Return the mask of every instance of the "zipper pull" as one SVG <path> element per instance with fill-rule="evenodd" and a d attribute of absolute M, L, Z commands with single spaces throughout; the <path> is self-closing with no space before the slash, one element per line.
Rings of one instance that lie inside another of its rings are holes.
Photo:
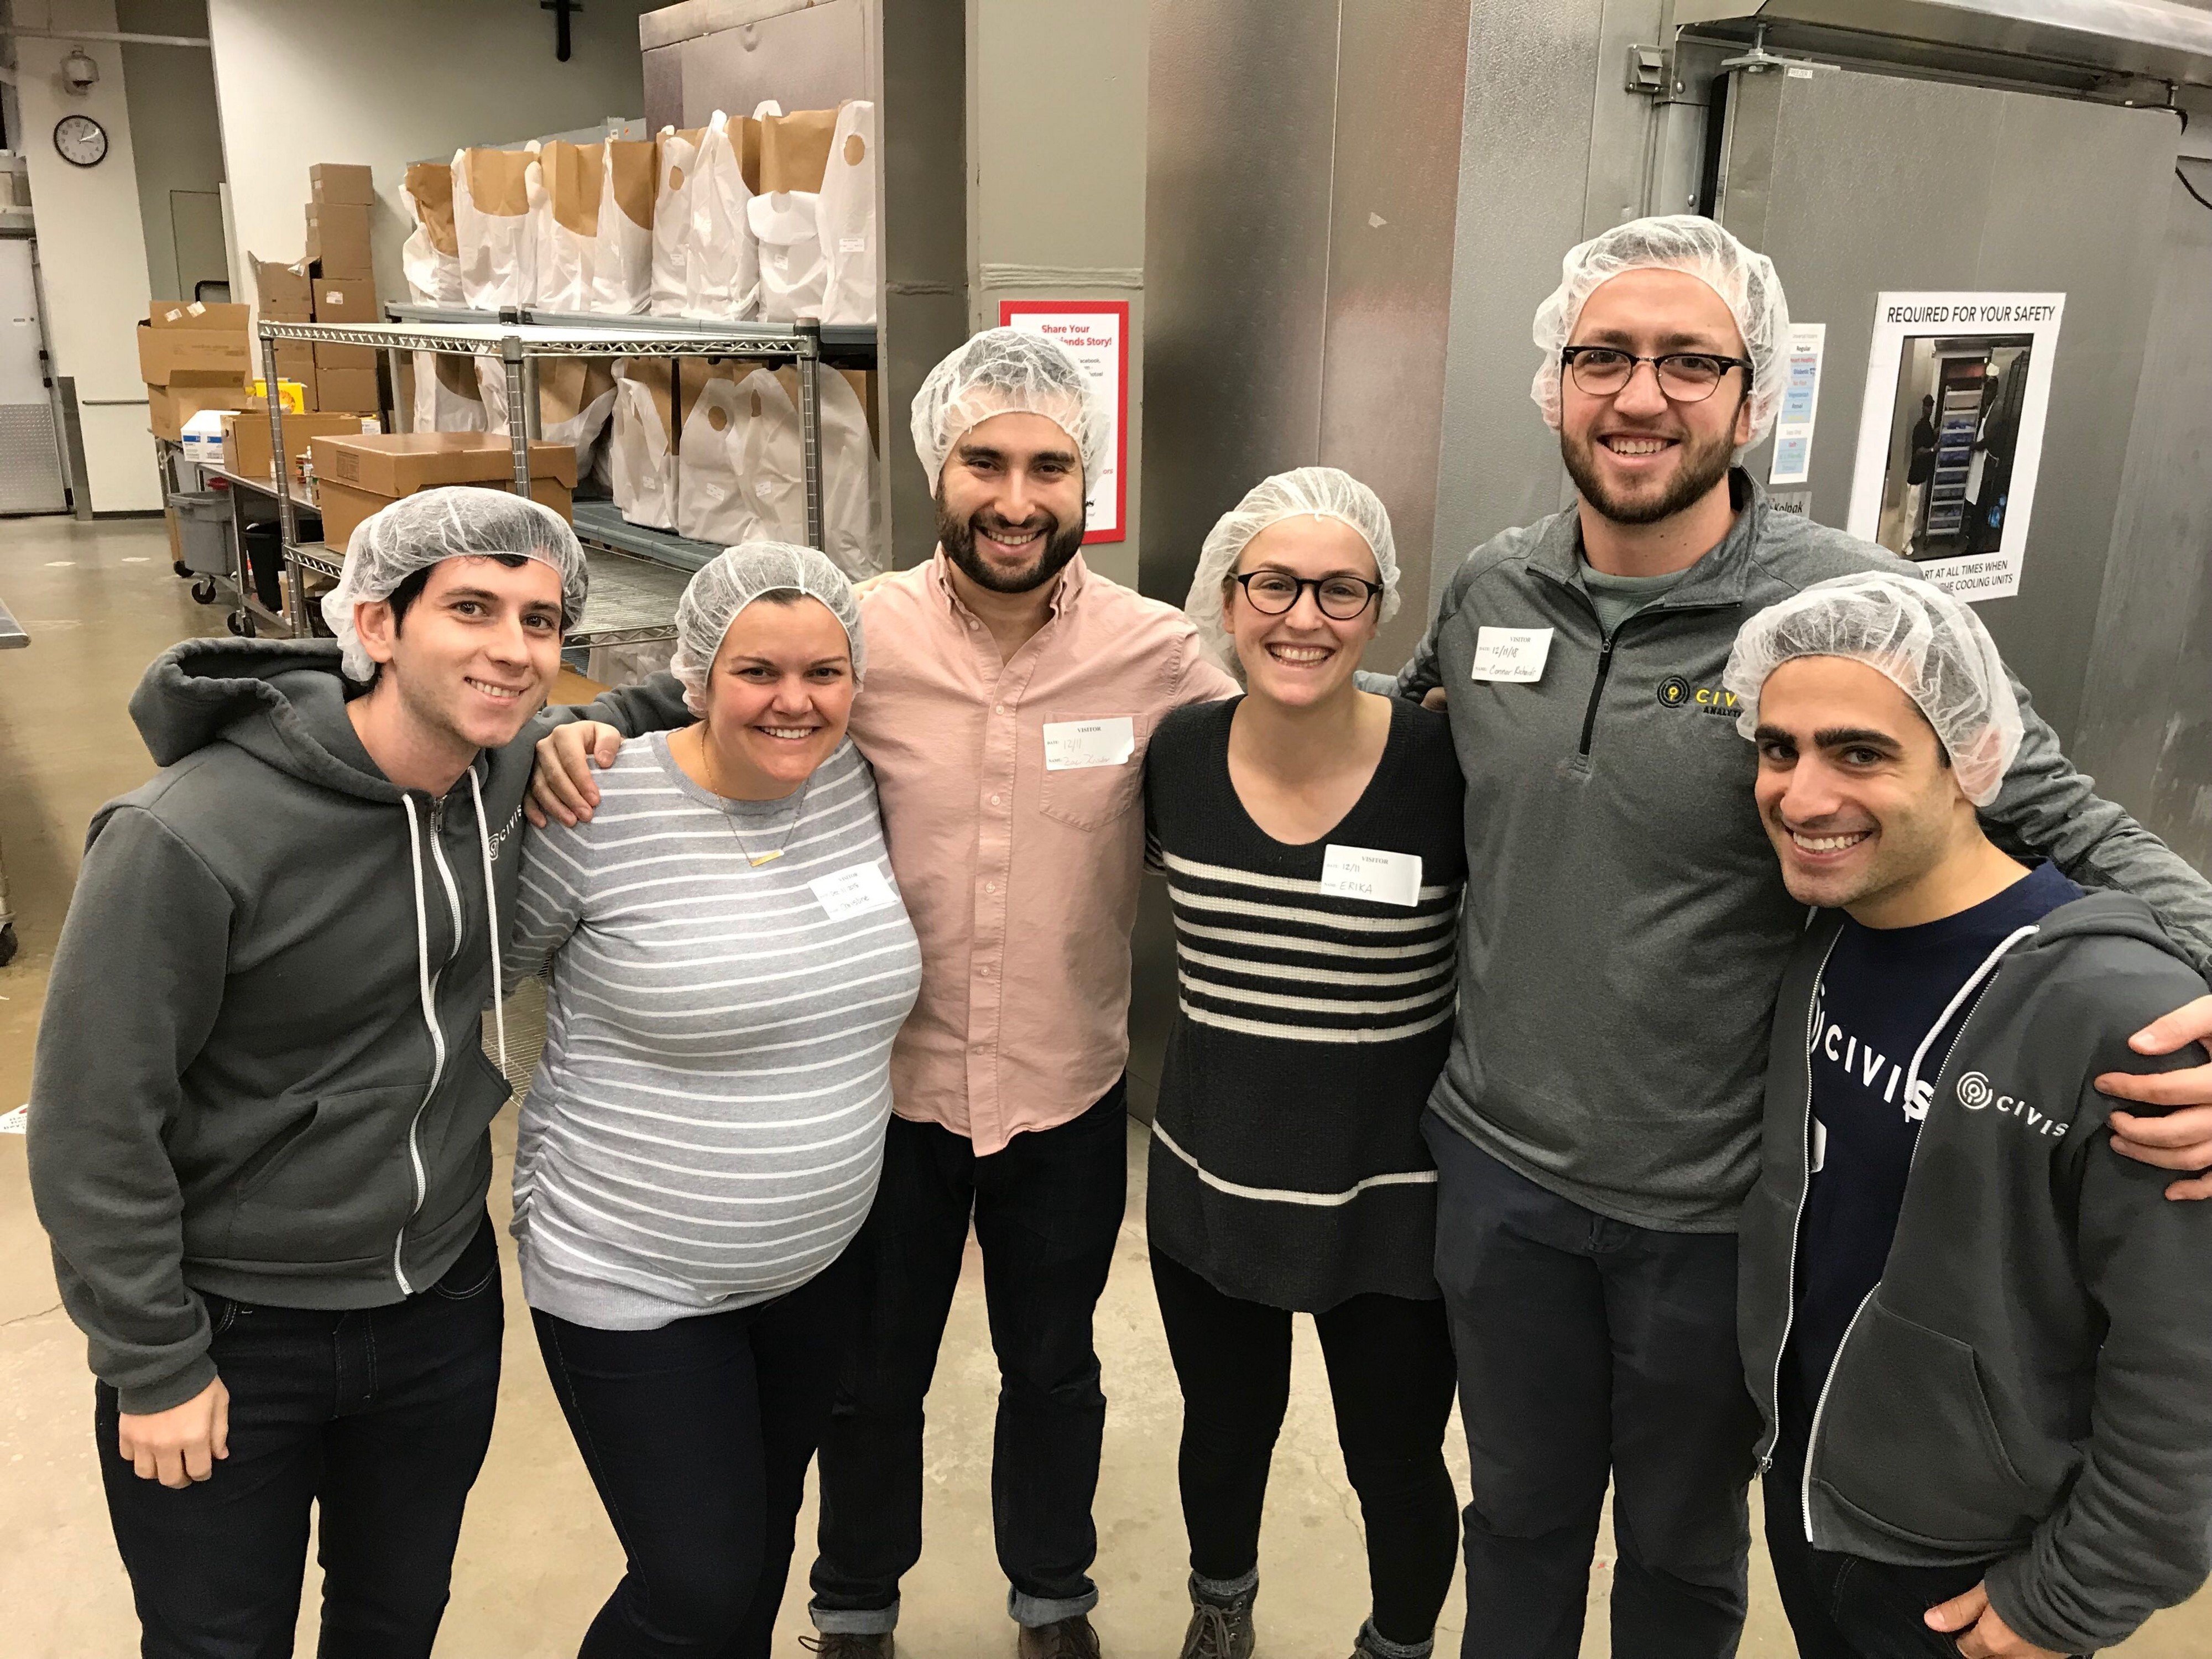
<path fill-rule="evenodd" d="M 445 800 L 441 798 L 431 801 L 429 820 L 433 835 L 441 835 L 443 818 L 445 811 Z"/>

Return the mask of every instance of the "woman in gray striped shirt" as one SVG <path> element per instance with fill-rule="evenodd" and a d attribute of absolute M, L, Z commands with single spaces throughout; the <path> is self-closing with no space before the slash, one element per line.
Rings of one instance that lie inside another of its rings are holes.
<path fill-rule="evenodd" d="M 806 1469 L 829 1407 L 842 1303 L 837 1261 L 872 1203 L 890 1105 L 889 1053 L 921 983 L 917 940 L 889 871 L 872 775 L 845 732 L 864 662 L 858 607 L 847 581 L 819 551 L 757 542 L 731 549 L 698 573 L 683 597 L 674 662 L 697 724 L 623 744 L 589 823 L 534 830 L 526 846 L 516 951 L 526 971 L 551 953 L 545 1048 L 518 1128 L 514 1218 L 526 1296 L 556 1393 L 627 1555 L 627 1572 L 583 1638 L 582 1655 L 768 1654 Z"/>

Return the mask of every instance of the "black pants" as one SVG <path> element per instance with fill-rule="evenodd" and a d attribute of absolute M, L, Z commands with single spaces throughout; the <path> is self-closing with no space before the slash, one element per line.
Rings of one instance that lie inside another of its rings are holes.
<path fill-rule="evenodd" d="M 819 1556 L 811 1572 L 813 1622 L 824 1632 L 880 1632 L 896 1627 L 899 1581 L 921 1554 L 923 1407 L 961 1267 L 971 1216 L 982 1256 L 988 1320 L 1000 1376 L 991 1487 L 998 1559 L 1011 1584 L 1010 1611 L 1024 1625 L 1040 1626 L 1090 1610 L 1097 1595 L 1088 1573 L 1097 1547 L 1091 1509 L 1098 1474 L 1105 1405 L 1092 1338 L 1092 1316 L 1108 1274 L 1126 1198 L 1126 1095 L 1119 1083 L 1079 1117 L 1050 1130 L 1021 1134 L 999 1152 L 978 1158 L 968 1139 L 935 1126 L 893 1119 L 876 1205 L 853 1249 L 858 1275 L 854 1336 L 819 1458 Z"/>
<path fill-rule="evenodd" d="M 319 1510 L 318 1556 L 325 1575 L 319 1652 L 324 1659 L 398 1659 L 429 1654 L 448 1596 L 452 1564 L 465 1501 L 489 1445 L 499 1381 L 503 1311 L 495 1234 L 488 1219 L 438 1284 L 394 1305 L 340 1313 L 205 1299 L 215 1332 L 210 1352 L 229 1396 L 228 1453 L 207 1480 L 175 1491 L 140 1477 L 118 1451 L 118 1395 L 104 1383 L 96 1389 L 95 1436 L 112 1523 L 134 1592 L 146 1659 L 272 1659 L 293 1654 L 312 1504 Z"/>
<path fill-rule="evenodd" d="M 807 1285 L 771 1303 L 641 1331 L 603 1331 L 532 1311 L 539 1346 L 562 1408 L 626 1555 L 626 1574 L 595 1617 L 579 1650 L 583 1659 L 691 1655 L 754 1659 L 768 1655 L 788 1570 L 806 1468 L 815 1452 L 834 1389 L 842 1321 L 849 1315 L 849 1269 L 842 1260 Z"/>
<path fill-rule="evenodd" d="M 1802 1468 L 1792 1449 L 1781 1444 L 1764 1482 L 1766 1544 L 1783 1602 L 1802 1659 L 1958 1659 L 1957 1636 L 1934 1632 L 1923 1622 L 1926 1611 L 1972 1589 L 1983 1580 L 1989 1563 L 1938 1568 L 1899 1565 L 1815 1548 L 1805 1539 L 1801 1504 Z"/>
<path fill-rule="evenodd" d="M 1388 1641 L 1415 1647 L 1429 1641 L 1450 1586 L 1457 1547 L 1456 1498 L 1442 1451 L 1455 1382 L 1453 1358 L 1443 1304 L 1368 1293 L 1316 1315 L 1346 1474 L 1361 1503 L 1376 1628 Z M 1179 1455 L 1180 1489 L 1194 1573 L 1218 1583 L 1239 1581 L 1256 1571 L 1262 1511 L 1272 1454 L 1288 1404 L 1291 1364 L 1291 1314 L 1228 1295 L 1155 1249 L 1150 1256 L 1156 1291 L 1185 1407 Z"/>
<path fill-rule="evenodd" d="M 1618 1561 L 1611 1599 L 1612 1650 L 1639 1659 L 1719 1659 L 1735 1654 L 1747 1606 L 1749 1480 L 1758 1420 L 1742 1376 L 1735 1330 L 1736 1241 L 1733 1234 L 1680 1234 L 1649 1230 L 1600 1216 L 1529 1181 L 1481 1152 L 1431 1113 L 1423 1127 L 1439 1169 L 1437 1273 L 1450 1314 L 1474 1495 L 1464 1517 L 1468 1606 L 1463 1653 L 1470 1659 L 1573 1659 L 1580 1643 L 1595 1535 L 1610 1474 Z"/>

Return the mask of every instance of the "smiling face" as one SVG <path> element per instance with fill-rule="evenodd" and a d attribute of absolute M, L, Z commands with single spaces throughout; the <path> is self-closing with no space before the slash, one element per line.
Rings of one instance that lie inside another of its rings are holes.
<path fill-rule="evenodd" d="M 514 562 L 491 556 L 455 556 L 430 566 L 412 602 L 375 601 L 356 605 L 356 627 L 367 653 L 380 668 L 372 696 L 396 698 L 398 709 L 427 749 L 466 753 L 507 745 L 544 704 L 559 671 L 562 596 L 560 573 L 542 561 L 510 556 Z"/>
<path fill-rule="evenodd" d="M 1563 459 L 1584 501 L 1605 518 L 1623 525 L 1650 525 L 1674 515 L 1723 487 L 1735 449 L 1750 441 L 1751 422 L 1747 370 L 1731 368 L 1709 398 L 1692 403 L 1674 403 L 1660 391 L 1653 366 L 1639 363 L 1623 388 L 1606 397 L 1583 393 L 1571 372 L 1562 372 L 1560 437 Z M 1717 292 L 1696 276 L 1672 270 L 1646 269 L 1615 276 L 1592 291 L 1577 318 L 1570 343 L 1611 346 L 1645 358 L 1674 352 L 1700 352 L 1741 358 L 1747 355 L 1734 317 Z"/>
<path fill-rule="evenodd" d="M 1784 662 L 1770 675 L 1759 695 L 1757 803 L 1792 897 L 1809 905 L 1846 908 L 1891 896 L 1921 880 L 1980 835 L 1977 820 L 1932 727 L 1910 698 L 1890 679 L 1864 662 L 1833 657 L 1802 657 Z"/>
<path fill-rule="evenodd" d="M 837 747 L 844 737 L 856 687 L 846 632 L 832 612 L 817 599 L 763 596 L 741 609 L 725 635 L 707 679 L 703 735 L 717 791 L 746 799 L 778 798 L 799 787 Z"/>
<path fill-rule="evenodd" d="M 1080 455 L 1073 441 L 1058 424 L 1038 414 L 1009 412 L 981 421 L 955 442 L 941 474 L 936 495 L 939 542 L 951 562 L 978 586 L 992 592 L 1015 593 L 1030 592 L 1055 577 L 1080 549 L 1085 526 L 1085 487 Z"/>
<path fill-rule="evenodd" d="M 1294 605 L 1280 614 L 1268 615 L 1250 599 L 1249 586 L 1232 579 L 1224 583 L 1224 611 L 1251 696 L 1295 706 L 1311 706 L 1343 693 L 1380 623 L 1379 596 L 1367 595 L 1368 604 L 1347 621 L 1324 613 L 1316 587 L 1299 589 Z M 1241 552 L 1235 574 L 1260 574 L 1295 580 L 1378 582 L 1377 560 L 1364 538 L 1340 520 L 1308 514 L 1279 521 L 1255 535 Z"/>

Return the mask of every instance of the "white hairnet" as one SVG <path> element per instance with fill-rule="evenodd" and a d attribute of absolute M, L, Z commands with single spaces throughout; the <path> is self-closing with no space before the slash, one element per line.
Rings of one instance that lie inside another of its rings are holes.
<path fill-rule="evenodd" d="M 757 539 L 730 547 L 693 574 L 679 602 L 675 618 L 677 638 L 669 668 L 684 688 L 685 703 L 695 714 L 706 713 L 706 688 L 714 659 L 732 623 L 746 606 L 766 595 L 798 593 L 815 599 L 829 609 L 845 631 L 856 685 L 863 677 L 865 652 L 859 604 L 849 580 L 823 553 L 811 548 Z"/>
<path fill-rule="evenodd" d="M 355 605 L 385 599 L 416 573 L 451 557 L 521 556 L 551 566 L 561 576 L 563 629 L 573 626 L 581 615 L 589 586 L 586 560 L 571 527 L 559 514 L 538 502 L 495 489 L 465 485 L 433 488 L 397 499 L 359 524 L 348 541 L 339 584 L 322 599 L 323 617 L 342 647 L 343 674 L 356 681 L 370 681 L 377 672 L 354 626 Z"/>
<path fill-rule="evenodd" d="M 1762 441 L 1771 428 L 1786 379 L 1789 318 L 1784 289 L 1772 262 L 1710 219 L 1686 214 L 1638 219 L 1615 227 L 1571 249 L 1563 259 L 1561 284 L 1536 310 L 1531 337 L 1542 356 L 1530 392 L 1552 428 L 1560 426 L 1561 349 L 1570 343 L 1584 304 L 1596 289 L 1616 276 L 1647 268 L 1679 270 L 1700 279 L 1716 292 L 1731 311 L 1753 368 L 1750 378 L 1751 445 Z"/>
<path fill-rule="evenodd" d="M 1184 610 L 1199 631 L 1202 647 L 1218 665 L 1242 680 L 1243 671 L 1226 620 L 1222 589 L 1248 544 L 1263 531 L 1286 520 L 1304 516 L 1328 517 L 1346 525 L 1364 539 L 1374 556 L 1384 592 L 1380 602 L 1379 619 L 1388 621 L 1399 607 L 1400 585 L 1394 538 L 1386 508 L 1370 488 L 1337 468 L 1314 466 L 1292 470 L 1265 479 L 1218 520 L 1205 539 Z"/>
<path fill-rule="evenodd" d="M 1831 656 L 1860 661 L 1891 679 L 1921 710 L 1944 746 L 1962 791 L 1977 807 L 1996 797 L 2023 738 L 2023 721 L 2008 671 L 1979 617 L 1968 605 L 1923 580 L 1889 572 L 1867 571 L 1820 581 L 1755 615 L 1741 629 L 1723 674 L 1723 686 L 1739 698 L 1738 731 L 1747 738 L 1756 736 L 1761 687 L 1778 666 L 1802 656 Z"/>
<path fill-rule="evenodd" d="M 1061 427 L 1079 450 L 1087 485 L 1103 464 L 1110 421 L 1105 404 L 1086 371 L 1065 347 L 1046 337 L 1002 326 L 978 333 L 944 358 L 929 374 L 912 402 L 911 428 L 916 452 L 934 487 L 953 447 L 966 432 L 989 418 L 1006 413 L 1035 413 Z"/>

